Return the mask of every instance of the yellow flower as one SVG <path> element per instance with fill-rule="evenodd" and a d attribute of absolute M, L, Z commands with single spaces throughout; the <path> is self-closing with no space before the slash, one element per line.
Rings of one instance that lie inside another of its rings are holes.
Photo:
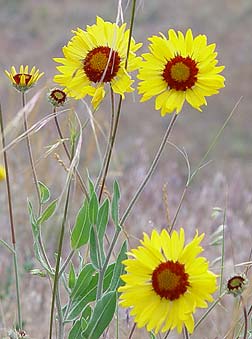
<path fill-rule="evenodd" d="M 5 180 L 6 176 L 5 169 L 1 164 L 0 167 L 0 181 L 1 181 Z"/>
<path fill-rule="evenodd" d="M 77 99 L 84 98 L 87 94 L 93 97 L 92 105 L 97 108 L 105 96 L 104 83 L 110 83 L 113 92 L 120 94 L 124 99 L 124 93 L 133 91 L 132 85 L 133 81 L 128 72 L 138 69 L 142 58 L 136 56 L 135 52 L 141 47 L 142 43 L 136 44 L 132 37 L 131 42 L 127 68 L 125 70 L 125 65 L 129 35 L 129 30 L 126 30 L 126 23 L 119 27 L 116 23 L 106 22 L 101 18 L 97 16 L 97 23 L 91 26 L 87 26 L 86 32 L 79 28 L 75 31 L 73 31 L 74 35 L 67 45 L 62 48 L 64 58 L 54 58 L 54 60 L 63 65 L 56 67 L 61 74 L 55 75 L 54 81 L 64 87 L 68 95 Z"/>
<path fill-rule="evenodd" d="M 25 67 L 21 64 L 19 71 L 18 73 L 13 65 L 9 73 L 6 69 L 5 73 L 11 81 L 13 85 L 18 91 L 23 92 L 27 91 L 28 90 L 33 86 L 34 86 L 39 79 L 45 74 L 38 71 L 40 70 L 33 67 L 29 73 L 29 68 L 27 64 Z"/>
<path fill-rule="evenodd" d="M 138 327 L 142 327 L 146 326 L 148 331 L 154 330 L 156 333 L 165 331 L 176 328 L 180 334 L 184 325 L 191 334 L 194 329 L 194 321 L 193 314 L 197 307 L 203 308 L 207 307 L 207 301 L 213 301 L 211 294 L 217 289 L 216 280 L 216 276 L 208 270 L 208 261 L 203 257 L 197 257 L 204 249 L 199 245 L 205 234 L 200 235 L 196 234 L 193 240 L 184 247 L 184 230 L 180 228 L 180 232 L 173 231 L 171 237 L 165 229 L 159 234 L 155 229 L 152 233 L 150 238 L 145 234 L 140 246 L 136 249 L 131 250 L 129 254 L 132 258 L 123 261 L 127 274 L 120 276 L 126 284 L 118 289 L 122 292 L 120 304 L 124 307 L 128 307 L 132 308 L 130 314 L 135 317 L 135 321 Z"/>
<path fill-rule="evenodd" d="M 145 61 L 140 69 L 138 77 L 141 81 L 139 85 L 139 93 L 143 95 L 141 101 L 146 101 L 156 95 L 155 106 L 155 110 L 161 110 L 162 117 L 167 113 L 172 113 L 175 109 L 178 114 L 182 109 L 185 100 L 193 107 L 201 111 L 201 106 L 207 104 L 205 97 L 218 93 L 220 88 L 224 87 L 224 77 L 219 74 L 224 68 L 224 66 L 216 66 L 218 62 L 216 59 L 215 44 L 207 45 L 207 37 L 204 35 L 199 35 L 193 39 L 192 30 L 188 29 L 185 36 L 179 31 L 176 35 L 175 30 L 171 29 L 168 32 L 168 39 L 162 34 L 160 36 L 153 36 L 149 39 L 151 43 L 149 47 L 150 52 L 143 55 Z"/>

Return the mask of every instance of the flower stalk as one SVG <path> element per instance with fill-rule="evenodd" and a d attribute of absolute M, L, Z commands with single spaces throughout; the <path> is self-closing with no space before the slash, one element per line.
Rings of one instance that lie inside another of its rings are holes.
<path fill-rule="evenodd" d="M 11 236 L 13 259 L 14 267 L 15 281 L 16 293 L 17 303 L 18 325 L 18 330 L 22 330 L 22 316 L 20 296 L 19 278 L 18 265 L 16 245 L 16 238 L 14 221 L 13 214 L 12 197 L 11 192 L 9 172 L 8 161 L 7 153 L 5 149 L 6 144 L 5 141 L 4 127 L 2 110 L 0 104 L 0 124 L 2 139 L 3 153 L 6 176 L 6 179 L 7 193 L 9 213 L 10 225 Z"/>

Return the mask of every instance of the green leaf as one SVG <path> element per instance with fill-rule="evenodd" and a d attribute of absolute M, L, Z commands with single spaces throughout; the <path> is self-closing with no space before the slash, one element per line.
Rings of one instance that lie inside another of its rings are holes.
<path fill-rule="evenodd" d="M 82 329 L 81 324 L 81 320 L 77 320 L 74 324 L 69 333 L 68 339 L 81 339 L 84 337 L 81 335 Z"/>
<path fill-rule="evenodd" d="M 90 177 L 89 176 L 88 174 L 89 189 L 90 196 L 93 196 L 91 195 L 95 192 L 95 188 L 93 183 Z"/>
<path fill-rule="evenodd" d="M 71 261 L 70 266 L 70 267 L 68 279 L 68 285 L 70 289 L 73 289 L 75 285 L 76 279 L 74 268 L 73 264 L 72 263 Z"/>
<path fill-rule="evenodd" d="M 100 245 L 99 241 L 98 236 L 95 235 L 96 230 L 94 228 L 94 226 L 93 226 L 90 233 L 90 255 L 91 261 L 94 267 L 98 270 L 100 270 L 103 263 L 105 259 L 103 248 L 102 249 L 103 245 Z M 98 239 L 98 243 L 97 241 Z"/>
<path fill-rule="evenodd" d="M 88 242 L 89 238 L 91 224 L 89 220 L 88 213 L 88 202 L 89 201 L 85 200 L 77 215 L 77 216 L 73 230 L 71 236 L 71 245 L 72 249 L 77 249 L 79 248 Z"/>
<path fill-rule="evenodd" d="M 95 192 L 94 192 L 91 197 L 89 204 L 89 219 L 90 221 L 94 226 L 97 222 L 98 210 L 99 205 L 97 196 Z"/>
<path fill-rule="evenodd" d="M 47 186 L 40 181 L 38 181 L 38 185 L 40 197 L 40 201 L 42 205 L 43 204 L 49 201 L 50 197 L 50 192 Z"/>
<path fill-rule="evenodd" d="M 33 208 L 31 203 L 28 199 L 28 210 L 30 221 L 32 227 L 32 231 L 34 243 L 33 245 L 34 249 L 35 256 L 36 258 L 47 271 L 51 273 L 49 268 L 43 258 L 41 254 L 41 250 L 39 240 L 39 225 L 34 215 Z"/>
<path fill-rule="evenodd" d="M 113 318 L 116 307 L 116 296 L 117 292 L 111 291 L 104 295 L 96 304 L 94 308 L 92 316 L 85 331 L 84 330 L 83 337 L 86 339 L 99 339 L 102 334 L 109 324 Z"/>
<path fill-rule="evenodd" d="M 119 227 L 119 208 L 120 192 L 119 185 L 117 181 L 115 180 L 113 187 L 113 197 L 111 207 L 111 212 L 112 218 L 114 222 L 116 227 Z"/>
<path fill-rule="evenodd" d="M 86 264 L 80 273 L 78 277 L 75 285 L 70 295 L 72 300 L 81 298 L 84 294 L 85 296 L 85 291 L 87 287 L 91 281 L 93 277 L 94 271 L 95 273 L 93 266 L 90 264 Z"/>
<path fill-rule="evenodd" d="M 156 335 L 152 332 L 149 332 L 150 336 L 150 339 L 156 339 Z"/>
<path fill-rule="evenodd" d="M 97 225 L 98 237 L 101 245 L 103 242 L 103 238 L 105 233 L 109 218 L 109 201 L 107 198 L 103 203 L 99 209 L 97 221 Z"/>
<path fill-rule="evenodd" d="M 57 206 L 57 199 L 53 201 L 49 204 L 49 205 L 44 211 L 39 219 L 37 220 L 38 224 L 41 224 L 48 220 L 53 214 L 54 213 Z"/>
<path fill-rule="evenodd" d="M 109 288 L 109 290 L 114 291 L 116 291 L 121 284 L 122 284 L 122 279 L 121 281 L 120 277 L 123 273 L 124 269 L 124 265 L 122 263 L 123 260 L 127 259 L 126 250 L 127 252 L 127 242 L 125 241 L 122 246 L 121 248 L 115 264 L 115 269 L 114 267 L 113 275 Z"/>
<path fill-rule="evenodd" d="M 83 284 L 79 290 L 80 291 L 74 295 L 76 296 L 72 299 L 73 301 L 66 316 L 66 320 L 67 322 L 75 320 L 87 305 L 91 302 L 93 302 L 96 298 L 98 279 L 98 273 L 95 273 L 97 274 L 91 276 L 91 280 L 88 284 L 84 283 Z M 103 283 L 103 292 L 104 292 L 109 289 L 108 288 L 110 284 L 112 277 L 115 264 L 110 264 L 105 273 L 105 275 Z M 77 284 L 78 283 L 76 283 L 75 288 Z"/>

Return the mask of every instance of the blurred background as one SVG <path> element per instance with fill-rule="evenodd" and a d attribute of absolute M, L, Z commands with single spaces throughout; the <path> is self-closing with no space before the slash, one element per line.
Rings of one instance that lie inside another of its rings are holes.
<path fill-rule="evenodd" d="M 161 0 L 152 1 L 140 0 L 137 4 L 136 18 L 134 28 L 134 39 L 144 43 L 141 52 L 147 51 L 147 38 L 160 32 L 166 34 L 169 27 L 184 32 L 191 26 L 194 34 L 207 34 L 209 44 L 216 41 L 219 64 L 225 66 L 226 87 L 219 94 L 208 99 L 208 104 L 201 113 L 185 105 L 169 140 L 187 152 L 192 169 L 198 164 L 219 129 L 240 98 L 242 98 L 231 120 L 222 135 L 216 147 L 209 155 L 210 162 L 202 169 L 187 192 L 177 223 L 177 227 L 183 226 L 190 238 L 194 235 L 196 229 L 208 235 L 204 241 L 207 257 L 212 260 L 220 255 L 220 248 L 211 246 L 209 237 L 222 222 L 223 214 L 213 217 L 212 211 L 214 207 L 227 208 L 225 264 L 225 278 L 235 271 L 242 271 L 244 267 L 237 269 L 235 265 L 248 260 L 251 248 L 252 192 L 251 170 L 252 166 L 252 88 L 251 84 L 252 74 L 252 0 L 181 0 L 177 1 Z M 95 23 L 97 14 L 109 22 L 117 20 L 118 0 L 43 0 L 0 0 L 0 72 L 0 99 L 6 125 L 12 121 L 21 107 L 21 95 L 13 89 L 4 73 L 5 69 L 22 64 L 34 65 L 46 74 L 28 94 L 28 99 L 44 86 L 44 92 L 29 118 L 29 124 L 34 123 L 52 111 L 46 99 L 46 89 L 53 86 L 52 78 L 56 72 L 54 58 L 62 56 L 61 49 L 72 36 L 71 30 Z M 116 146 L 106 189 L 111 192 L 111 183 L 114 177 L 118 178 L 122 192 L 121 210 L 124 211 L 138 184 L 143 180 L 171 117 L 161 118 L 159 112 L 154 110 L 154 99 L 140 105 L 138 94 L 134 93 L 123 102 L 122 111 Z M 48 280 L 30 276 L 29 269 L 38 267 L 38 263 L 33 259 L 32 238 L 26 208 L 26 196 L 35 199 L 25 142 L 21 142 L 9 151 L 9 156 L 14 204 L 15 222 L 17 228 L 21 267 L 25 327 L 32 338 L 46 338 L 47 333 L 49 298 Z M 174 147 L 167 145 L 158 167 L 126 223 L 131 246 L 135 246 L 143 231 L 149 232 L 153 227 L 160 229 L 167 226 L 168 220 L 174 216 L 187 179 L 187 169 L 185 161 Z M 66 174 L 53 153 L 46 157 L 47 146 L 55 143 L 58 138 L 54 125 L 51 121 L 45 128 L 32 137 L 32 146 L 39 179 L 48 185 L 56 198 L 62 191 Z M 15 296 L 11 270 L 12 258 L 5 248 L 0 247 L 0 329 L 12 326 L 15 310 Z M 89 127 L 84 138 L 79 169 L 85 177 L 87 167 L 94 178 L 97 174 L 100 164 L 93 133 Z M 192 338 L 222 338 L 229 325 L 230 315 L 225 317 L 225 312 L 220 318 L 218 310 L 207 321 L 208 326 L 214 323 L 216 329 L 210 334 L 200 329 Z M 8 213 L 5 183 L 0 182 L 0 238 L 10 243 Z M 52 258 L 57 242 L 58 224 L 45 225 L 44 235 L 48 250 Z M 97 121 L 104 131 L 108 131 L 110 104 L 105 101 L 101 107 Z M 88 116 L 85 104 L 71 101 L 68 107 L 74 107 L 84 122 Z M 81 204 L 81 195 L 77 187 L 72 198 L 72 215 Z M 131 2 L 122 0 L 121 3 L 125 22 L 129 22 Z M 8 134 L 8 142 L 21 133 L 23 127 L 21 120 Z M 69 136 L 68 113 L 60 117 L 64 135 Z M 122 338 L 127 338 L 128 329 L 125 321 L 126 315 L 122 313 Z M 97 132 L 102 151 L 104 151 L 104 137 Z M 60 158 L 66 161 L 64 153 L 60 147 L 56 151 Z M 134 337 L 139 338 L 146 337 L 146 332 L 141 331 Z M 219 274 L 219 264 L 212 269 Z M 0 155 L 0 163 L 4 162 Z"/>

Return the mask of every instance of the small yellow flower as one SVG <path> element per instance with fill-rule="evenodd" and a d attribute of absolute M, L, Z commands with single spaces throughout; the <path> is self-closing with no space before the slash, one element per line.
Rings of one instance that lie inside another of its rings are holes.
<path fill-rule="evenodd" d="M 126 30 L 126 24 L 119 26 L 115 23 L 107 22 L 97 16 L 97 23 L 91 26 L 87 26 L 86 32 L 79 28 L 75 31 L 73 31 L 74 35 L 67 45 L 62 48 L 64 58 L 54 58 L 55 61 L 61 64 L 57 68 L 60 74 L 54 76 L 54 81 L 64 87 L 68 96 L 78 99 L 83 98 L 87 95 L 93 96 L 92 104 L 96 109 L 105 96 L 105 92 L 104 85 L 109 82 L 114 93 L 118 93 L 124 98 L 124 93 L 133 91 L 132 85 L 133 81 L 128 73 L 139 68 L 141 62 L 141 58 L 136 56 L 135 52 L 141 47 L 141 43 L 136 44 L 132 37 L 131 40 L 127 69 L 125 69 L 125 65 L 129 35 L 129 30 Z"/>
<path fill-rule="evenodd" d="M 208 306 L 206 301 L 213 301 L 211 294 L 217 289 L 216 279 L 216 275 L 208 270 L 208 263 L 206 259 L 197 255 L 203 251 L 200 243 L 205 235 L 196 234 L 193 240 L 184 247 L 184 231 L 181 227 L 180 232 L 173 231 L 171 237 L 165 229 L 159 234 L 155 229 L 152 233 L 150 238 L 146 233 L 140 245 L 137 249 L 130 250 L 129 254 L 132 258 L 123 261 L 127 274 L 120 276 L 126 284 L 118 289 L 121 293 L 120 300 L 120 304 L 124 307 L 131 307 L 130 314 L 135 317 L 135 321 L 138 327 L 146 327 L 148 331 L 163 332 L 176 328 L 179 333 L 182 331 L 182 327 L 186 326 L 187 330 L 192 333 L 194 329 L 194 321 L 193 314 L 197 307 L 204 308 Z"/>
<path fill-rule="evenodd" d="M 18 73 L 13 65 L 9 73 L 6 69 L 5 73 L 11 81 L 13 85 L 17 90 L 21 92 L 25 92 L 35 85 L 38 80 L 45 74 L 38 71 L 40 70 L 33 67 L 29 73 L 29 68 L 27 64 L 25 67 L 22 64 L 19 69 Z"/>
<path fill-rule="evenodd" d="M 205 97 L 218 93 L 220 88 L 224 87 L 224 77 L 219 74 L 224 68 L 224 66 L 216 66 L 218 62 L 216 59 L 215 44 L 207 45 L 207 37 L 204 35 L 199 35 L 194 38 L 191 29 L 188 29 L 185 36 L 180 32 L 176 33 L 172 28 L 168 32 L 168 40 L 163 34 L 149 38 L 150 42 L 149 48 L 150 52 L 143 55 L 145 61 L 140 69 L 138 77 L 141 81 L 139 84 L 139 93 L 143 95 L 140 101 L 145 101 L 156 96 L 155 105 L 155 110 L 161 110 L 161 115 L 163 116 L 176 110 L 177 114 L 181 111 L 185 100 L 193 107 L 201 112 L 201 106 L 207 104 Z"/>
<path fill-rule="evenodd" d="M 5 180 L 6 176 L 5 168 L 1 165 L 0 166 L 0 181 L 1 181 Z"/>

